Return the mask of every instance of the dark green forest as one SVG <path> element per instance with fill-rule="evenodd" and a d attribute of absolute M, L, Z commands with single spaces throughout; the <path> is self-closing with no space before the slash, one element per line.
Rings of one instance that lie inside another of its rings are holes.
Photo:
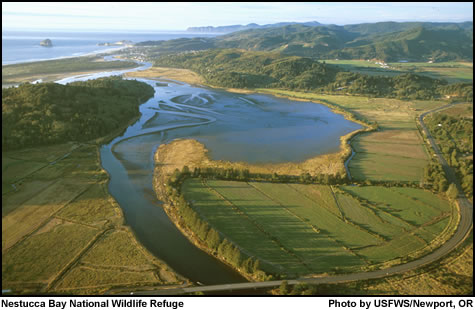
<path fill-rule="evenodd" d="M 449 165 L 454 168 L 461 183 L 463 189 L 469 197 L 473 196 L 473 118 L 457 117 L 438 113 L 427 118 L 427 125 L 431 133 L 437 140 L 441 150 Z"/>
<path fill-rule="evenodd" d="M 120 77 L 110 77 L 62 85 L 54 83 L 23 84 L 16 88 L 14 87 L 2 89 L 2 146 L 4 150 L 9 150 L 32 146 L 59 143 L 70 141 L 85 141 L 103 136 L 124 125 L 133 118 L 139 115 L 139 105 L 154 95 L 153 87 L 141 82 L 133 80 L 124 80 Z"/>
<path fill-rule="evenodd" d="M 455 84 L 447 85 L 439 89 L 440 94 L 443 95 L 454 97 L 458 99 L 462 99 L 463 101 L 472 102 L 473 102 L 473 84 L 469 83 L 457 83 Z"/>
<path fill-rule="evenodd" d="M 245 51 L 236 49 L 214 49 L 205 51 L 162 56 L 155 61 L 155 66 L 182 68 L 189 69 L 203 76 L 209 84 L 222 87 L 239 88 L 276 88 L 292 90 L 319 92 L 337 94 L 348 94 L 405 99 L 435 99 L 447 94 L 461 97 L 465 100 L 472 100 L 472 85 L 459 83 L 448 86 L 446 81 L 409 73 L 393 77 L 385 76 L 371 76 L 353 72 L 347 72 L 337 66 L 298 56 L 286 56 L 278 53 Z"/>

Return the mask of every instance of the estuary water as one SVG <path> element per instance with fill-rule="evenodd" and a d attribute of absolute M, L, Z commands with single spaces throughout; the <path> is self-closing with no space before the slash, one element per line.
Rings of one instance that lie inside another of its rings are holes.
<path fill-rule="evenodd" d="M 339 137 L 362 127 L 360 125 L 344 119 L 342 115 L 334 113 L 325 106 L 309 102 L 294 101 L 261 94 L 237 94 L 171 81 L 162 81 L 157 86 L 157 81 L 148 79 L 136 79 L 155 87 L 155 96 L 140 106 L 141 117 L 136 123 L 128 127 L 122 136 L 116 138 L 108 144 L 101 147 L 101 156 L 102 166 L 110 173 L 109 191 L 123 209 L 126 223 L 130 225 L 139 241 L 153 254 L 164 261 L 176 271 L 191 280 L 205 284 L 217 284 L 241 282 L 247 281 L 229 267 L 192 245 L 173 224 L 161 207 L 152 188 L 155 150 L 162 144 L 178 138 L 192 138 L 201 141 L 210 151 L 210 156 L 214 159 L 252 162 L 250 163 L 301 161 L 317 155 L 337 151 L 340 144 Z M 79 76 L 80 79 L 95 78 L 102 75 Z"/>

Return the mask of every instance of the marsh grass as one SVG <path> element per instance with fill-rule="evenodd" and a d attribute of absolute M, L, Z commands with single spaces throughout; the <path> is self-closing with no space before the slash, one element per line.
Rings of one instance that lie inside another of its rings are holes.
<path fill-rule="evenodd" d="M 61 145 L 47 146 L 2 153 L 2 158 L 8 159 L 3 163 L 2 180 L 17 180 L 17 173 L 25 177 L 15 183 L 16 189 L 2 195 L 2 287 L 18 293 L 60 292 L 97 294 L 113 286 L 126 287 L 130 286 L 134 287 L 172 283 L 183 283 L 184 279 L 178 275 L 162 262 L 152 256 L 136 241 L 135 237 L 127 227 L 123 226 L 124 220 L 119 206 L 107 192 L 107 173 L 100 167 L 98 150 L 96 145 L 66 143 Z M 26 163 L 32 162 L 43 166 L 36 170 Z M 82 258 L 85 254 L 88 259 L 91 265 L 83 265 Z"/>
<path fill-rule="evenodd" d="M 65 224 L 51 225 L 49 230 L 31 236 L 18 245 L 9 250 L 6 254 L 2 255 L 2 287 L 7 288 L 10 282 L 37 282 L 42 281 L 49 282 L 59 272 L 64 265 L 74 258 L 89 241 L 91 241 L 98 232 L 98 230 L 82 225 L 70 223 L 63 223 Z"/>
<path fill-rule="evenodd" d="M 136 243 L 133 239 L 133 235 L 126 231 L 116 230 L 107 234 L 104 238 L 100 240 L 82 257 L 81 262 L 95 265 L 110 266 L 114 266 L 118 267 L 122 266 L 131 267 L 146 267 L 150 268 L 151 263 L 150 258 L 145 255 L 136 245 Z"/>
<path fill-rule="evenodd" d="M 58 291 L 63 291 L 83 289 L 95 289 L 94 291 L 100 290 L 102 288 L 104 290 L 118 285 L 123 286 L 156 285 L 160 284 L 160 282 L 153 271 L 143 271 L 139 272 L 110 270 L 106 269 L 92 269 L 86 266 L 79 266 L 75 268 L 66 276 L 62 280 L 58 285 L 56 289 Z"/>
<path fill-rule="evenodd" d="M 140 77 L 154 79 L 166 79 L 180 81 L 190 84 L 204 84 L 204 80 L 197 74 L 192 71 L 185 69 L 167 68 L 157 67 L 153 67 L 147 70 L 134 72 L 129 72 L 124 75 L 127 77 Z"/>

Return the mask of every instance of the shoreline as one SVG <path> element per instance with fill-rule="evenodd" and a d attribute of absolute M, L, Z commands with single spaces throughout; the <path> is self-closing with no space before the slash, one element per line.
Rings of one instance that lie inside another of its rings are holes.
<path fill-rule="evenodd" d="M 360 124 L 364 128 L 358 129 L 340 137 L 340 145 L 338 151 L 325 154 L 321 154 L 310 157 L 305 160 L 297 162 L 289 162 L 281 163 L 280 165 L 300 166 L 305 163 L 325 158 L 337 156 L 341 158 L 341 163 L 344 167 L 345 173 L 351 181 L 351 176 L 348 169 L 346 168 L 349 163 L 348 159 L 352 159 L 353 149 L 351 145 L 351 140 L 361 133 L 371 132 L 377 130 L 376 126 L 357 119 L 351 112 L 345 110 L 341 107 L 323 101 L 319 102 L 313 100 L 296 97 L 289 95 L 278 94 L 262 89 L 245 89 L 227 88 L 210 85 L 204 82 L 203 78 L 196 73 L 190 70 L 164 67 L 152 67 L 149 70 L 132 72 L 134 75 L 125 74 L 126 77 L 139 77 L 152 79 L 151 75 L 154 69 L 164 74 L 154 78 L 159 79 L 172 79 L 198 87 L 207 87 L 218 90 L 241 94 L 263 94 L 297 101 L 310 102 L 323 105 L 327 107 L 334 113 L 342 115 L 347 120 Z M 232 164 L 251 166 L 255 166 L 268 167 L 277 166 L 280 164 L 251 164 L 244 162 L 229 162 Z M 167 76 L 165 72 L 180 72 L 177 79 L 177 75 Z M 183 79 L 178 79 L 183 76 L 183 72 L 189 74 L 191 78 L 186 77 Z M 215 162 L 227 162 L 229 161 L 214 160 L 208 159 Z M 200 81 L 196 81 L 196 77 L 199 77 Z"/>
<path fill-rule="evenodd" d="M 129 48 L 126 46 L 122 46 L 124 47 L 119 47 L 107 49 L 102 50 L 104 51 L 98 51 L 86 52 L 79 54 L 81 55 L 62 56 L 51 58 L 35 59 L 31 59 L 8 62 L 8 63 L 2 61 L 2 67 L 5 66 L 13 65 L 28 64 L 36 62 L 41 62 L 45 61 L 58 60 L 68 59 L 81 57 L 96 56 L 100 55 L 101 54 L 107 54 L 118 51 L 122 49 Z"/>
<path fill-rule="evenodd" d="M 92 56 L 80 56 L 26 63 L 18 64 L 4 66 L 2 73 L 2 88 L 11 87 L 16 87 L 23 83 L 37 83 L 56 82 L 75 77 L 86 75 L 105 73 L 105 74 L 117 71 L 130 70 L 140 68 L 141 64 L 134 61 L 129 61 L 126 66 L 118 64 L 125 60 L 110 57 L 114 55 L 94 55 Z M 58 66 L 58 69 L 48 71 L 48 65 L 50 61 L 53 66 Z M 22 69 L 22 65 L 28 66 Z M 71 68 L 71 71 L 67 71 L 67 68 Z M 134 62 L 134 66 L 129 65 Z M 111 66 L 106 64 L 111 62 Z M 105 69 L 100 67 L 105 65 Z"/>

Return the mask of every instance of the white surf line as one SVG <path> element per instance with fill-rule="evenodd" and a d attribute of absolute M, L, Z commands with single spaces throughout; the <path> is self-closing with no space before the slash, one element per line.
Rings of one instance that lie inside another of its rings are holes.
<path fill-rule="evenodd" d="M 240 99 L 244 101 L 253 105 L 255 105 L 255 103 L 247 99 L 242 97 L 237 97 Z"/>

